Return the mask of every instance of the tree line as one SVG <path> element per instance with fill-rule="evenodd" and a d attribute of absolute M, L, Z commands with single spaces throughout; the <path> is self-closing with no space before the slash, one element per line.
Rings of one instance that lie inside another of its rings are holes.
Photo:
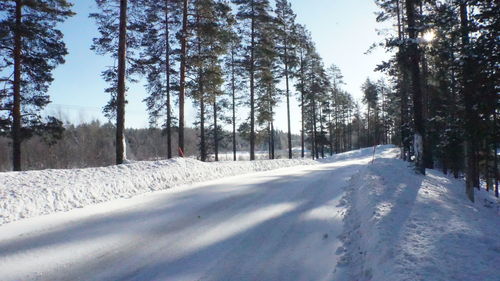
<path fill-rule="evenodd" d="M 395 31 L 387 36 L 382 44 L 393 56 L 388 60 L 379 65 L 378 70 L 385 72 L 390 78 L 390 89 L 387 98 L 396 110 L 390 110 L 390 115 L 398 128 L 395 141 L 402 147 L 402 158 L 406 160 L 414 159 L 418 173 L 425 174 L 425 168 L 439 167 L 446 174 L 450 172 L 457 177 L 464 173 L 466 181 L 466 192 L 469 199 L 474 201 L 474 188 L 479 189 L 484 181 L 487 190 L 494 189 L 498 198 L 498 183 L 499 167 L 498 163 L 499 133 L 498 115 L 499 111 L 498 87 L 500 83 L 500 73 L 498 69 L 500 49 L 500 38 L 498 34 L 500 23 L 500 9 L 498 0 L 458 0 L 435 1 L 411 0 L 376 0 L 380 9 L 377 18 L 378 22 L 390 22 L 396 26 Z"/>
<path fill-rule="evenodd" d="M 288 157 L 293 158 L 290 116 L 290 103 L 292 98 L 298 98 L 301 110 L 301 157 L 305 157 L 307 150 L 315 158 L 361 146 L 363 119 L 359 106 L 348 93 L 342 90 L 342 75 L 335 65 L 326 68 L 306 27 L 296 22 L 296 16 L 288 0 L 276 0 L 273 7 L 269 0 L 96 0 L 97 10 L 89 15 L 97 25 L 99 36 L 93 39 L 91 47 L 97 54 L 111 56 L 115 63 L 102 71 L 102 77 L 109 84 L 105 91 L 111 97 L 103 109 L 107 117 L 115 120 L 115 163 L 120 164 L 125 161 L 125 110 L 127 85 L 145 80 L 146 102 L 151 127 L 161 126 L 166 136 L 166 157 L 185 156 L 185 98 L 192 100 L 197 111 L 195 126 L 198 135 L 197 154 L 202 161 L 206 161 L 210 151 L 218 161 L 220 142 L 227 137 L 222 128 L 230 124 L 233 160 L 237 160 L 237 135 L 249 142 L 250 160 L 254 160 L 257 143 L 266 143 L 270 160 L 275 158 L 276 136 L 274 124 L 277 104 L 284 101 L 287 107 L 287 143 Z M 13 170 L 21 170 L 21 143 L 38 134 L 50 145 L 62 137 L 64 130 L 62 121 L 52 116 L 43 117 L 40 112 L 50 101 L 47 91 L 52 79 L 52 70 L 64 61 L 67 50 L 57 25 L 75 14 L 67 0 L 15 0 L 0 2 L 0 54 L 3 60 L 0 69 L 2 87 L 0 91 L 0 134 L 11 138 Z M 238 110 L 249 109 L 248 117 L 237 123 Z M 373 145 L 367 141 L 362 145 Z M 177 139 L 174 145 L 174 131 Z"/>
<path fill-rule="evenodd" d="M 80 168 L 109 166 L 115 164 L 115 157 L 111 152 L 114 148 L 115 125 L 110 122 L 102 123 L 96 120 L 91 122 L 75 125 L 68 123 L 64 124 L 65 129 L 57 142 L 50 143 L 42 136 L 35 136 L 23 142 L 22 147 L 23 154 L 22 163 L 23 170 Z M 144 128 L 140 129 L 125 129 L 127 157 L 129 161 L 152 161 L 165 159 L 167 152 L 165 129 L 160 128 Z M 199 159 L 198 148 L 198 133 L 196 129 L 186 127 L 185 132 L 185 142 L 186 155 L 196 155 Z M 9 138 L 0 136 L 0 154 L 7 157 L 0 157 L 0 171 L 8 171 L 12 169 L 12 160 L 9 151 Z M 224 137 L 220 143 L 220 160 L 232 160 L 232 133 L 225 129 L 222 133 Z M 284 158 L 288 156 L 287 147 L 287 133 L 277 129 L 275 133 L 277 158 Z M 236 138 L 238 151 L 237 160 L 248 160 L 248 156 L 249 142 L 237 133 Z M 266 143 L 261 143 L 256 148 L 257 152 L 256 159 L 266 159 L 268 148 Z M 292 144 L 300 147 L 300 136 L 292 133 Z M 214 161 L 213 146 L 207 146 L 207 152 L 210 156 L 206 161 Z M 173 130 L 173 145 L 176 145 L 177 137 L 177 131 Z M 298 156 L 301 152 L 294 149 L 294 156 Z"/>

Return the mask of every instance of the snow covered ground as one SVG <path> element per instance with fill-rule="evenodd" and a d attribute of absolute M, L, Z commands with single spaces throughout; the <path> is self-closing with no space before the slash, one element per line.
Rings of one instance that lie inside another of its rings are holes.
<path fill-rule="evenodd" d="M 337 206 L 350 177 L 369 161 L 370 156 L 361 157 L 323 164 L 297 166 L 256 173 L 251 173 L 145 194 L 128 199 L 116 200 L 70 211 L 16 221 L 0 226 L 0 280 L 244 280 L 331 280 L 335 274 L 333 270 L 338 256 L 335 251 L 342 243 L 337 237 L 342 231 L 342 219 Z"/>
<path fill-rule="evenodd" d="M 172 187 L 252 172 L 263 171 L 292 166 L 317 164 L 317 162 L 309 159 L 282 159 L 271 161 L 267 160 L 251 161 L 206 163 L 189 158 L 176 158 L 171 160 L 134 162 L 129 164 L 97 168 L 49 170 L 0 173 L 0 225 L 23 218 L 27 218 L 61 211 L 65 211 L 119 198 L 127 198 L 147 192 L 167 189 Z"/>
<path fill-rule="evenodd" d="M 295 161 L 282 160 L 249 162 L 203 163 L 190 159 L 155 162 L 143 162 L 99 169 L 63 170 L 0 174 L 0 184 L 12 183 L 27 189 L 12 196 L 2 190 L 2 205 L 11 210 L 17 210 L 8 203 L 22 202 L 22 208 L 53 211 L 54 207 L 47 208 L 41 203 L 32 208 L 29 202 L 48 202 L 53 206 L 71 206 L 62 210 L 72 209 L 71 202 L 88 206 L 41 216 L 35 212 L 26 214 L 32 218 L 8 217 L 15 220 L 0 226 L 0 280 L 287 280 L 381 280 L 474 280 L 499 281 L 500 244 L 496 238 L 500 229 L 499 201 L 481 191 L 475 204 L 468 202 L 464 195 L 463 182 L 445 177 L 432 170 L 425 177 L 417 175 L 403 162 L 396 158 L 398 149 L 388 146 L 377 148 L 373 164 L 371 148 L 340 154 L 322 161 L 300 160 Z M 37 188 L 44 188 L 52 192 L 38 201 Z M 111 181 L 121 182 L 110 186 Z M 16 196 L 30 198 L 19 200 Z M 5 203 L 4 198 L 14 200 Z"/>
<path fill-rule="evenodd" d="M 352 180 L 342 204 L 346 206 L 345 227 L 342 237 L 344 244 L 340 250 L 345 253 L 337 267 L 346 267 L 350 273 L 348 280 L 381 280 L 385 281 L 422 280 L 442 281 L 453 280 L 465 280 L 500 281 L 500 201 L 484 190 L 476 191 L 476 203 L 471 203 L 465 196 L 464 181 L 445 176 L 436 170 L 427 170 L 427 176 L 416 175 L 408 166 L 409 164 L 398 159 L 388 157 L 376 159 L 373 164 L 365 166 Z"/>

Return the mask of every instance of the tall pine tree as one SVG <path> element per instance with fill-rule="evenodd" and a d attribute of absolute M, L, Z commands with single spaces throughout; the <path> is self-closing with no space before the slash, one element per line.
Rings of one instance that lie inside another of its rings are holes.
<path fill-rule="evenodd" d="M 255 160 L 256 130 L 256 105 L 258 101 L 256 101 L 256 87 L 262 88 L 268 86 L 264 84 L 256 85 L 256 75 L 262 74 L 262 78 L 270 65 L 266 63 L 267 55 L 273 52 L 274 45 L 269 45 L 270 28 L 273 24 L 273 17 L 272 19 L 270 4 L 268 0 L 232 0 L 232 2 L 238 6 L 237 18 L 240 22 L 245 52 L 244 64 L 249 74 L 249 89 L 250 93 L 249 102 L 250 109 L 249 124 L 243 124 L 241 128 L 249 127 L 250 156 L 250 160 Z"/>
<path fill-rule="evenodd" d="M 228 51 L 224 57 L 226 82 L 226 90 L 228 93 L 231 105 L 231 120 L 230 122 L 232 126 L 232 139 L 233 161 L 237 161 L 237 144 L 236 140 L 237 130 L 236 131 L 237 125 L 236 111 L 241 99 L 240 94 L 245 87 L 246 82 L 245 79 L 245 70 L 242 63 L 242 54 L 243 50 L 241 46 L 241 38 L 239 34 L 236 19 L 237 18 L 231 17 L 228 20 L 229 36 L 228 41 Z"/>
<path fill-rule="evenodd" d="M 180 1 L 172 0 L 155 1 L 149 0 L 144 2 L 145 14 L 139 24 L 143 25 L 145 30 L 142 34 L 141 43 L 142 50 L 140 57 L 137 61 L 137 66 L 146 77 L 147 83 L 146 88 L 149 95 L 145 100 L 149 114 L 150 124 L 155 126 L 160 118 L 162 122 L 167 138 L 167 158 L 172 158 L 172 141 L 174 118 L 172 112 L 172 106 L 173 94 L 177 80 L 177 72 L 174 68 L 178 50 L 175 44 L 175 35 L 178 31 L 180 24 L 181 8 Z"/>
<path fill-rule="evenodd" d="M 293 68 L 296 66 L 295 45 L 297 41 L 295 29 L 295 20 L 296 16 L 293 11 L 290 3 L 286 0 L 277 0 L 275 12 L 276 12 L 277 30 L 278 37 L 277 47 L 281 63 L 281 74 L 285 79 L 285 89 L 287 112 L 287 130 L 288 156 L 291 160 L 292 156 L 291 123 L 290 118 L 290 90 L 289 81 L 293 72 Z"/>
<path fill-rule="evenodd" d="M 45 120 L 39 113 L 51 101 L 46 93 L 50 84 L 53 80 L 52 73 L 56 66 L 63 63 L 67 50 L 62 40 L 63 35 L 56 26 L 72 15 L 71 4 L 64 0 L 42 0 L 36 1 L 16 0 L 0 2 L 0 56 L 2 60 L 0 64 L 0 85 L 4 84 L 0 88 L 0 133 L 12 137 L 12 152 L 13 168 L 16 172 L 21 170 L 21 142 L 35 134 L 49 133 L 56 137 L 61 135 L 63 129 L 61 121 L 49 116 Z"/>
<path fill-rule="evenodd" d="M 140 18 L 139 14 L 143 11 L 138 0 L 95 0 L 100 11 L 89 15 L 96 21 L 100 35 L 100 37 L 94 39 L 91 48 L 99 54 L 104 55 L 110 55 L 117 63 L 102 72 L 103 79 L 111 85 L 105 91 L 111 95 L 110 102 L 104 107 L 104 111 L 108 118 L 116 117 L 116 134 L 115 138 L 116 158 L 116 164 L 122 164 L 126 159 L 125 135 L 124 137 L 125 126 L 126 80 L 131 78 L 131 70 L 127 71 L 127 60 L 133 62 L 134 53 L 133 50 L 138 49 L 138 40 L 139 36 L 137 33 L 141 32 L 143 27 L 134 21 L 128 21 L 129 13 L 133 13 L 133 18 Z"/>

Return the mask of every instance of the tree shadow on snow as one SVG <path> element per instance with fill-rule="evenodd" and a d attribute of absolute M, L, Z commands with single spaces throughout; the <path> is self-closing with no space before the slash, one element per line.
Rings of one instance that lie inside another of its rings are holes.
<path fill-rule="evenodd" d="M 209 185 L 173 194 L 162 193 L 155 199 L 129 209 L 118 210 L 104 215 L 95 215 L 46 232 L 0 242 L 0 256 L 8 256 L 40 249 L 104 241 L 108 238 L 121 237 L 124 244 L 111 245 L 111 250 L 69 265 L 64 270 L 43 274 L 47 280 L 190 280 L 203 274 L 208 274 L 200 280 L 317 280 L 325 277 L 324 268 L 330 268 L 333 272 L 335 251 L 340 244 L 335 237 L 342 231 L 342 222 L 334 216 L 314 218 L 310 213 L 329 204 L 343 196 L 343 186 L 339 184 L 358 164 L 345 167 L 304 168 L 301 176 L 289 175 L 272 176 L 264 183 Z M 283 193 L 283 188 L 287 189 L 286 196 L 276 196 Z M 203 200 L 203 204 L 196 203 Z"/>

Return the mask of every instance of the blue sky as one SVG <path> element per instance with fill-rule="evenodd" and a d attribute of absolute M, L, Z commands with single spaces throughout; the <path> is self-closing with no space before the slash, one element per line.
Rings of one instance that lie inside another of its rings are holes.
<path fill-rule="evenodd" d="M 291 0 L 293 8 L 297 15 L 297 21 L 306 25 L 311 32 L 317 48 L 324 61 L 326 66 L 334 63 L 339 66 L 343 73 L 345 82 L 344 88 L 357 99 L 361 98 L 361 85 L 367 77 L 375 78 L 380 77 L 380 73 L 374 73 L 375 65 L 386 57 L 382 50 L 378 50 L 368 55 L 364 54 L 371 44 L 382 39 L 376 32 L 375 14 L 376 7 L 372 0 Z M 97 55 L 89 49 L 93 38 L 97 36 L 97 28 L 88 15 L 95 7 L 94 1 L 73 1 L 76 15 L 59 26 L 64 34 L 69 53 L 65 64 L 58 67 L 54 72 L 54 81 L 49 90 L 49 94 L 53 103 L 47 107 L 46 112 L 58 116 L 73 123 L 86 122 L 95 119 L 106 120 L 100 111 L 106 103 L 109 97 L 103 92 L 107 85 L 100 76 L 101 71 L 113 62 L 109 58 Z M 148 126 L 147 116 L 143 100 L 146 95 L 141 83 L 131 85 L 127 95 L 128 103 L 126 109 L 126 127 L 140 128 Z M 292 129 L 293 133 L 299 133 L 300 123 L 300 109 L 293 98 L 292 111 Z M 283 103 L 276 111 L 276 129 L 286 130 L 286 109 Z M 191 127 L 194 120 L 194 110 L 188 105 L 186 125 Z M 241 119 L 246 118 L 247 112 L 242 110 L 239 115 Z"/>

